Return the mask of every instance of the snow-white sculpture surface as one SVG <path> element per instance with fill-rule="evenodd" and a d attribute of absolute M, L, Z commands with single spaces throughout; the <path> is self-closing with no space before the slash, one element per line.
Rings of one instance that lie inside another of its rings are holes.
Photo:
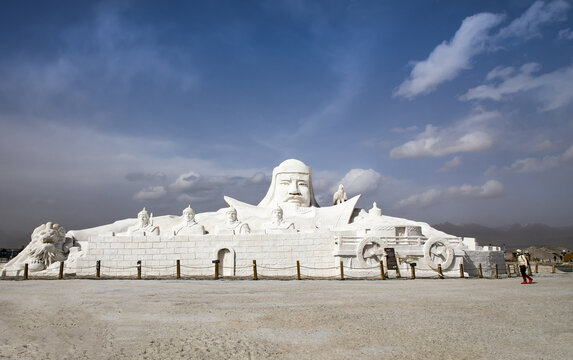
<path fill-rule="evenodd" d="M 272 210 L 272 218 L 270 222 L 264 224 L 263 226 L 267 234 L 268 233 L 273 233 L 292 232 L 296 232 L 295 226 L 293 222 L 287 222 L 283 220 L 283 211 L 281 207 L 277 205 L 277 207 Z"/>
<path fill-rule="evenodd" d="M 347 200 L 347 196 L 343 186 L 342 184 L 339 184 L 339 186 L 338 190 L 334 193 L 333 198 L 333 204 L 336 205 L 346 201 Z"/>
<path fill-rule="evenodd" d="M 159 235 L 159 227 L 153 225 L 153 213 L 150 217 L 144 206 L 144 208 L 138 214 L 137 218 L 138 220 L 137 224 L 133 226 L 128 228 L 127 233 L 129 235 L 140 234 L 147 235 L 151 234 L 155 235 Z"/>
<path fill-rule="evenodd" d="M 226 221 L 222 225 L 217 228 L 216 233 L 219 234 L 231 234 L 235 235 L 240 234 L 246 234 L 250 233 L 249 225 L 245 223 L 238 220 L 237 216 L 237 212 L 235 208 L 231 207 L 225 211 L 226 217 Z"/>
<path fill-rule="evenodd" d="M 236 208 L 242 219 L 250 224 L 253 229 L 261 227 L 266 220 L 272 216 L 273 209 L 278 205 L 282 208 L 285 221 L 293 221 L 297 230 L 302 232 L 326 230 L 344 227 L 349 223 L 360 195 L 356 196 L 345 202 L 334 206 L 320 208 L 314 196 L 312 184 L 312 170 L 300 160 L 290 159 L 284 161 L 273 170 L 271 184 L 266 195 L 258 205 L 253 206 L 227 196 L 223 197 L 229 205 Z"/>
<path fill-rule="evenodd" d="M 368 212 L 370 216 L 380 216 L 382 215 L 382 211 L 381 209 L 377 207 L 377 203 L 375 202 L 374 201 L 373 206 Z"/>
<path fill-rule="evenodd" d="M 172 231 L 174 235 L 185 235 L 204 234 L 205 230 L 203 226 L 196 222 L 195 217 L 195 212 L 190 205 L 182 211 L 182 219 L 180 223 L 173 227 Z"/>
<path fill-rule="evenodd" d="M 315 198 L 312 183 L 311 168 L 307 166 L 301 161 L 293 159 L 283 161 L 278 167 L 273 170 L 271 183 L 270 187 L 265 197 L 261 201 L 257 206 L 268 208 L 276 204 L 280 204 L 284 206 L 307 207 L 319 207 Z"/>
<path fill-rule="evenodd" d="M 4 266 L 4 271 L 9 270 L 20 271 L 24 269 L 26 262 L 29 266 L 29 272 L 35 272 L 42 271 L 46 269 L 56 262 L 64 261 L 74 244 L 72 239 L 66 239 L 66 232 L 64 228 L 58 224 L 48 222 L 37 227 L 33 232 L 31 236 L 31 241 L 23 251 L 19 255 Z"/>
<path fill-rule="evenodd" d="M 165 215 L 154 218 L 148 214 L 145 208 L 139 213 L 137 219 L 126 219 L 90 229 L 69 231 L 65 242 L 77 246 L 73 256 L 68 254 L 67 262 L 78 260 L 77 269 L 89 269 L 98 259 L 120 270 L 107 270 L 119 275 L 130 275 L 126 272 L 139 259 L 145 267 L 160 266 L 169 275 L 173 270 L 168 268 L 177 260 L 199 269 L 208 268 L 214 258 L 224 265 L 225 275 L 246 275 L 254 258 L 260 263 L 289 270 L 299 259 L 311 275 L 329 275 L 311 268 L 334 269 L 342 261 L 349 275 L 370 276 L 380 271 L 379 264 L 383 260 L 386 271 L 407 274 L 410 266 L 417 266 L 419 273 L 435 274 L 439 264 L 444 273 L 457 271 L 459 265 L 463 264 L 467 274 L 477 274 L 477 264 L 481 263 L 486 276 L 495 263 L 503 266 L 503 254 L 499 248 L 479 247 L 475 239 L 453 236 L 433 228 L 426 223 L 383 215 L 375 202 L 368 211 L 356 207 L 361 195 L 347 199 L 343 186 L 339 187 L 333 206 L 320 207 L 314 196 L 311 168 L 299 160 L 289 159 L 274 168 L 268 192 L 256 206 L 227 196 L 223 197 L 229 206 L 215 212 L 195 213 L 189 205 L 180 216 Z M 39 232 L 34 232 L 31 248 L 21 260 L 40 259 L 43 268 L 66 257 L 66 247 L 61 245 L 63 228 L 47 223 L 44 228 L 59 234 L 53 246 L 36 246 Z"/>

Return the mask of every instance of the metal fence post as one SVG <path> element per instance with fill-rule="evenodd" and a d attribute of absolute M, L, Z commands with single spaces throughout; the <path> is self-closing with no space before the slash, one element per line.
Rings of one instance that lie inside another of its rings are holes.
<path fill-rule="evenodd" d="M 254 280 L 258 280 L 257 267 L 256 260 L 253 260 L 253 278 Z"/>

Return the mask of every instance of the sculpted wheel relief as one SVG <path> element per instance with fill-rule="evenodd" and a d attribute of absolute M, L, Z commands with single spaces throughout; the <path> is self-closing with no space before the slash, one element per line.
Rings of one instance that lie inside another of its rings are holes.
<path fill-rule="evenodd" d="M 385 260 L 386 253 L 384 252 L 384 248 L 388 246 L 386 243 L 376 238 L 366 238 L 358 245 L 357 250 L 357 258 L 360 264 L 364 267 L 373 267 L 379 264 L 381 260 Z"/>
<path fill-rule="evenodd" d="M 424 256 L 425 260 L 430 268 L 437 270 L 440 264 L 443 270 L 447 270 L 452 264 L 454 259 L 454 251 L 450 244 L 444 239 L 434 238 L 427 241 L 424 246 Z"/>

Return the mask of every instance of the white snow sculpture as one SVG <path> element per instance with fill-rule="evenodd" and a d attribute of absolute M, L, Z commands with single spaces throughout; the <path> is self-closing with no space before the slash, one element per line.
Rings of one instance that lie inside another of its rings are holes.
<path fill-rule="evenodd" d="M 374 217 L 376 216 L 380 216 L 382 215 L 382 211 L 381 209 L 377 207 L 377 203 L 375 202 L 373 202 L 373 207 L 368 211 L 369 215 Z"/>
<path fill-rule="evenodd" d="M 129 235 L 141 234 L 144 235 L 159 235 L 160 233 L 159 227 L 153 225 L 153 213 L 150 217 L 144 206 L 144 208 L 138 214 L 138 220 L 137 224 L 133 226 L 128 228 L 127 233 Z"/>
<path fill-rule="evenodd" d="M 272 217 L 271 221 L 263 225 L 266 233 L 273 233 L 292 232 L 296 232 L 295 226 L 293 222 L 288 222 L 283 220 L 283 211 L 281 207 L 277 205 L 275 209 L 272 210 Z"/>
<path fill-rule="evenodd" d="M 230 207 L 225 212 L 226 216 L 226 220 L 224 224 L 218 227 L 216 233 L 219 234 L 246 234 L 250 233 L 249 225 L 245 223 L 238 220 L 237 215 L 237 211 L 234 207 Z"/>
<path fill-rule="evenodd" d="M 66 239 L 66 232 L 64 228 L 58 224 L 48 222 L 37 227 L 33 232 L 31 236 L 31 241 L 27 246 L 20 254 L 5 265 L 3 271 L 4 274 L 10 270 L 20 271 L 24 269 L 26 262 L 30 272 L 36 272 L 45 270 L 54 263 L 66 260 L 67 255 L 74 244 L 73 239 Z"/>
<path fill-rule="evenodd" d="M 346 201 L 347 200 L 347 196 L 344 190 L 344 188 L 342 184 L 339 184 L 339 186 L 338 190 L 334 193 L 333 198 L 333 204 L 336 205 Z"/>
<path fill-rule="evenodd" d="M 195 219 L 195 212 L 190 205 L 182 211 L 182 219 L 180 223 L 173 227 L 172 231 L 175 236 L 180 235 L 184 235 L 205 234 L 205 230 L 203 226 L 197 223 Z"/>
<path fill-rule="evenodd" d="M 272 178 L 270 187 L 265 197 L 261 201 L 258 206 L 261 207 L 270 207 L 274 204 L 289 205 L 293 205 L 303 207 L 318 207 L 318 203 L 315 199 L 312 184 L 311 173 L 311 169 L 302 162 L 294 159 L 290 159 L 283 162 L 273 170 Z"/>
<path fill-rule="evenodd" d="M 228 206 L 215 212 L 195 213 L 189 205 L 180 216 L 166 215 L 154 218 L 144 208 L 135 219 L 126 219 L 93 228 L 68 232 L 69 242 L 64 241 L 61 227 L 48 223 L 43 228 L 47 233 L 60 235 L 39 236 L 40 230 L 34 232 L 31 243 L 20 259 L 38 259 L 35 268 L 44 269 L 53 262 L 66 257 L 66 246 L 81 244 L 81 250 L 67 256 L 67 264 L 77 260 L 77 269 L 92 275 L 95 262 L 99 260 L 117 267 L 115 274 L 119 275 L 139 259 L 146 266 L 165 266 L 165 274 L 172 274 L 169 264 L 179 261 L 202 270 L 216 258 L 223 264 L 225 274 L 244 275 L 249 273 L 254 258 L 269 266 L 284 270 L 286 276 L 298 259 L 304 264 L 312 277 L 312 267 L 332 270 L 334 276 L 340 260 L 349 276 L 372 276 L 380 273 L 380 260 L 384 265 L 384 270 L 409 275 L 410 266 L 416 264 L 417 274 L 435 276 L 439 264 L 444 273 L 455 272 L 462 263 L 467 273 L 477 275 L 477 264 L 481 263 L 486 277 L 495 262 L 503 270 L 503 254 L 499 248 L 478 246 L 475 239 L 453 236 L 433 228 L 426 223 L 383 215 L 375 202 L 369 211 L 356 207 L 361 195 L 347 199 L 341 184 L 332 206 L 320 207 L 314 196 L 311 168 L 299 160 L 288 159 L 273 169 L 270 187 L 264 197 L 256 206 L 225 196 Z M 164 237 L 160 235 L 160 229 L 170 229 Z M 322 270 L 314 275 L 328 275 Z M 131 236 L 113 236 L 112 233 Z"/>

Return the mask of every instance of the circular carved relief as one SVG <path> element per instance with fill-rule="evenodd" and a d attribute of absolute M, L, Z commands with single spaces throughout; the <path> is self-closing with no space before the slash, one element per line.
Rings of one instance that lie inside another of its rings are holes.
<path fill-rule="evenodd" d="M 440 238 L 431 238 L 426 241 L 424 248 L 424 258 L 429 267 L 437 271 L 439 265 L 441 265 L 443 271 L 451 266 L 453 262 L 454 258 L 454 251 L 452 247 L 447 240 Z"/>
<path fill-rule="evenodd" d="M 384 248 L 387 247 L 387 243 L 375 237 L 366 238 L 359 243 L 357 247 L 357 258 L 360 265 L 364 267 L 371 267 L 379 265 L 380 261 L 384 259 L 385 255 Z"/>

